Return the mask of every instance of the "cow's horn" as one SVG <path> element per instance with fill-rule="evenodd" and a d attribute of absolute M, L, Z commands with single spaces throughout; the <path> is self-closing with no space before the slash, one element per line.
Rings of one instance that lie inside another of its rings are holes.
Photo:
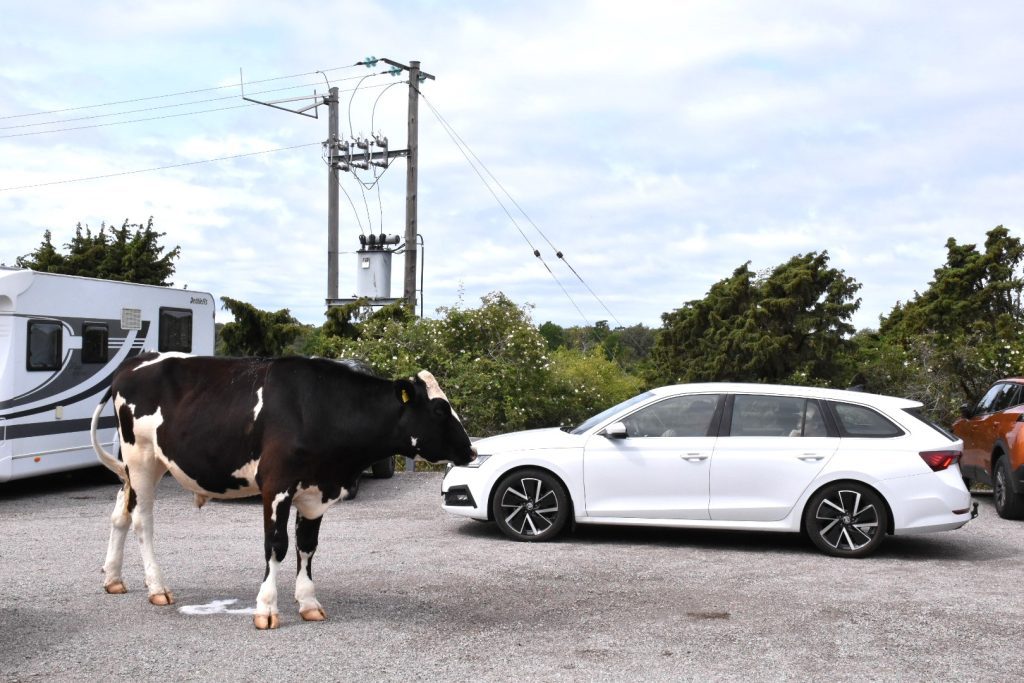
<path fill-rule="evenodd" d="M 425 383 L 427 391 L 428 398 L 441 398 L 447 400 L 445 393 L 441 389 L 435 377 L 428 370 L 421 370 L 417 376 Z"/>

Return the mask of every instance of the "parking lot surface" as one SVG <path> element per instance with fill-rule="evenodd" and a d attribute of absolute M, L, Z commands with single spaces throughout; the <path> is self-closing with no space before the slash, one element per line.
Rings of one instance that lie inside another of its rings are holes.
<path fill-rule="evenodd" d="M 169 478 L 162 483 L 156 507 L 156 552 L 179 603 L 169 608 L 148 605 L 137 544 L 129 539 L 125 555 L 126 595 L 105 595 L 100 572 L 117 485 L 105 470 L 0 486 L 0 679 L 9 681 L 66 680 L 377 680 L 386 681 L 949 680 L 1020 681 L 1024 666 L 1024 523 L 998 519 L 988 496 L 978 495 L 981 516 L 960 531 L 888 538 L 876 555 L 862 561 L 825 558 L 800 536 L 585 526 L 551 544 L 507 542 L 493 525 L 449 517 L 440 510 L 441 474 L 421 473 L 365 482 L 357 500 L 338 504 L 325 515 L 314 570 L 318 596 L 330 616 L 326 623 L 302 623 L 291 600 L 295 579 L 289 570 L 279 582 L 282 627 L 278 631 L 256 632 L 249 615 L 264 572 L 261 508 L 255 499 L 193 507 L 191 497 Z M 293 567 L 294 540 L 285 566 Z"/>

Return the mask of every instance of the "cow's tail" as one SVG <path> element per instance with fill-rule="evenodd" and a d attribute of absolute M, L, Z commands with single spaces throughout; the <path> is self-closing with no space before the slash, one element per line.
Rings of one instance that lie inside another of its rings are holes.
<path fill-rule="evenodd" d="M 128 476 L 127 469 L 123 462 L 113 455 L 105 450 L 103 446 L 99 441 L 97 433 L 100 414 L 110 399 L 113 392 L 108 388 L 100 403 L 96 408 L 92 416 L 90 432 L 93 447 L 103 465 L 112 471 L 123 481 L 127 484 L 128 480 Z"/>

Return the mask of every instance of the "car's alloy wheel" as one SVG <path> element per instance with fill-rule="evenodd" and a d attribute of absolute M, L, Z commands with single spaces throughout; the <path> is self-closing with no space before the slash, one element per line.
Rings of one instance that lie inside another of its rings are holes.
<path fill-rule="evenodd" d="M 1007 519 L 1024 519 L 1024 495 L 1014 493 L 1010 480 L 1011 473 L 1007 458 L 1003 456 L 998 459 L 994 467 L 993 488 L 993 499 L 996 510 L 1000 517 Z"/>
<path fill-rule="evenodd" d="M 557 535 L 567 522 L 570 513 L 568 497 L 563 486 L 554 476 L 542 470 L 530 469 L 513 472 L 498 483 L 492 502 L 492 512 L 499 529 L 506 535 L 515 540 L 528 541 L 538 541 L 547 540 Z"/>
<path fill-rule="evenodd" d="M 865 486 L 852 482 L 830 485 L 812 497 L 805 511 L 805 529 L 812 542 L 822 551 L 833 556 L 848 557 L 863 557 L 875 551 L 884 538 L 888 524 L 887 510 L 879 496 Z"/>

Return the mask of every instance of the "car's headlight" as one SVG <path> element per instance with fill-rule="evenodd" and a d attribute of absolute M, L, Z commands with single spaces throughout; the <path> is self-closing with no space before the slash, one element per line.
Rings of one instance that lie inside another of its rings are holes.
<path fill-rule="evenodd" d="M 465 466 L 471 468 L 477 468 L 481 466 L 485 461 L 491 457 L 491 455 L 478 455 L 475 459 Z"/>

